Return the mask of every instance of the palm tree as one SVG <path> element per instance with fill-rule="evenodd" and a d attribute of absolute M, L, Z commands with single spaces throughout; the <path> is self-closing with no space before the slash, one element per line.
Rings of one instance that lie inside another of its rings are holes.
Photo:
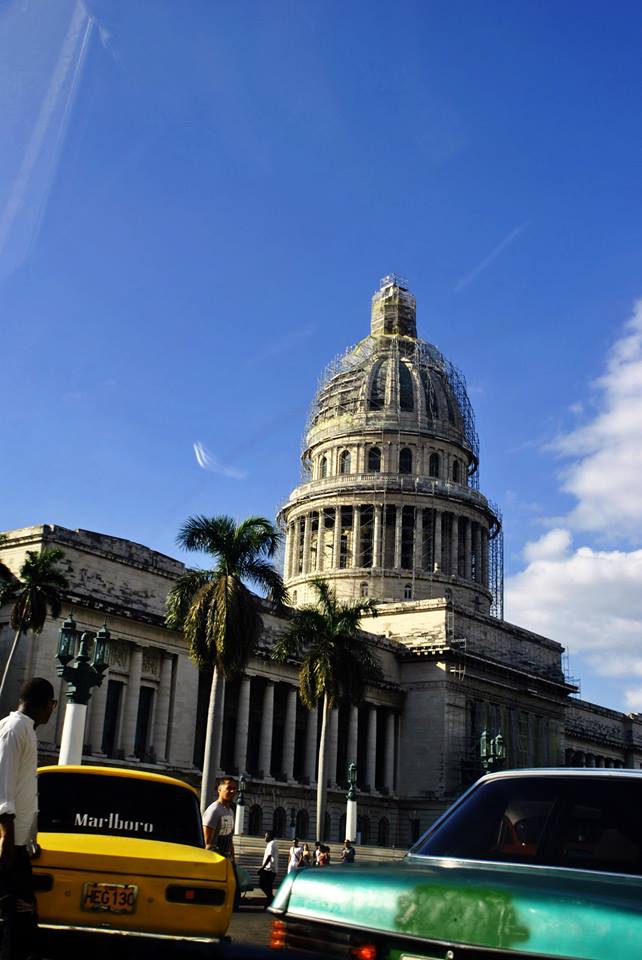
<path fill-rule="evenodd" d="M 177 543 L 187 550 L 205 552 L 215 560 L 211 570 L 188 569 L 179 578 L 167 597 L 166 623 L 170 628 L 182 630 L 189 644 L 191 656 L 200 667 L 213 667 L 206 732 L 201 792 L 201 806 L 203 810 L 214 795 L 222 732 L 222 710 L 225 679 L 231 679 L 242 672 L 261 635 L 262 625 L 258 599 L 243 582 L 248 580 L 267 592 L 268 599 L 278 607 L 284 602 L 286 596 L 282 578 L 270 563 L 282 538 L 273 524 L 261 517 L 250 517 L 238 524 L 229 516 L 194 516 L 187 520 L 177 535 Z"/>
<path fill-rule="evenodd" d="M 64 553 L 60 548 L 44 548 L 40 554 L 36 551 L 27 551 L 26 557 L 20 569 L 19 576 L 0 579 L 0 608 L 6 604 L 13 604 L 10 620 L 10 624 L 15 631 L 14 639 L 0 684 L 0 702 L 3 695 L 8 677 L 11 670 L 21 635 L 29 630 L 35 635 L 40 634 L 47 618 L 48 609 L 54 619 L 60 615 L 63 592 L 68 589 L 69 583 L 64 573 L 57 568 L 57 564 L 64 558 Z"/>
<path fill-rule="evenodd" d="M 294 659 L 300 662 L 299 681 L 301 701 L 309 709 L 315 709 L 322 698 L 323 702 L 317 785 L 316 835 L 318 840 L 324 837 L 327 781 L 327 732 L 329 713 L 341 696 L 347 697 L 355 705 L 362 700 L 366 684 L 382 678 L 382 671 L 377 657 L 359 631 L 360 621 L 364 614 L 378 615 L 372 599 L 349 604 L 338 601 L 335 593 L 325 580 L 315 579 L 311 583 L 317 594 L 317 603 L 293 612 L 289 628 L 274 644 L 272 657 L 279 662 Z"/>

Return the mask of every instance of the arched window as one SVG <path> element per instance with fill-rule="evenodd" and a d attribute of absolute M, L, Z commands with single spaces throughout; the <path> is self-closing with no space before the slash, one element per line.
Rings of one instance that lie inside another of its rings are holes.
<path fill-rule="evenodd" d="M 339 822 L 339 839 L 343 841 L 346 837 L 346 817 L 345 813 L 341 814 Z"/>
<path fill-rule="evenodd" d="M 386 383 L 387 375 L 388 361 L 385 360 L 380 363 L 375 372 L 371 384 L 369 402 L 369 409 L 374 410 L 378 410 L 383 409 L 385 402 Z"/>
<path fill-rule="evenodd" d="M 293 606 L 294 605 L 296 605 L 297 601 L 297 592 L 295 589 L 292 593 L 291 597 Z"/>
<path fill-rule="evenodd" d="M 263 812 L 261 806 L 257 804 L 255 804 L 250 807 L 249 811 L 248 826 L 247 830 L 249 835 L 257 836 L 261 835 L 262 831 L 263 817 Z"/>
<path fill-rule="evenodd" d="M 350 473 L 351 465 L 351 455 L 348 450 L 344 450 L 340 455 L 339 464 L 339 472 L 344 475 Z"/>
<path fill-rule="evenodd" d="M 381 469 L 381 450 L 377 447 L 370 447 L 368 454 L 368 472 L 373 473 L 379 473 Z"/>
<path fill-rule="evenodd" d="M 409 600 L 407 599 L 412 599 L 412 585 L 407 583 L 404 587 L 404 599 Z"/>
<path fill-rule="evenodd" d="M 400 450 L 399 457 L 399 474 L 412 474 L 412 451 L 406 447 Z"/>
<path fill-rule="evenodd" d="M 324 835 L 323 840 L 328 841 L 332 839 L 331 834 L 331 817 L 329 811 L 326 811 L 325 815 L 324 824 Z"/>
<path fill-rule="evenodd" d="M 357 831 L 360 835 L 360 842 L 365 845 L 369 843 L 370 824 L 369 817 L 362 815 L 358 815 L 357 820 Z"/>
<path fill-rule="evenodd" d="M 461 473 L 460 468 L 460 464 L 459 460 L 455 459 L 452 465 L 452 478 L 454 482 L 459 483 L 460 481 L 460 477 Z"/>
<path fill-rule="evenodd" d="M 361 583 L 360 586 L 360 596 L 364 598 L 368 598 L 368 583 Z"/>
<path fill-rule="evenodd" d="M 401 411 L 412 411 L 414 408 L 414 392 L 412 376 L 406 364 L 399 362 L 399 403 Z"/>
<path fill-rule="evenodd" d="M 295 825 L 297 839 L 298 838 L 304 839 L 308 837 L 309 827 L 309 817 L 308 812 L 304 809 L 297 810 L 296 819 L 296 827 Z"/>
<path fill-rule="evenodd" d="M 378 828 L 378 842 L 379 846 L 387 846 L 389 842 L 389 821 L 385 816 L 379 819 Z"/>
<path fill-rule="evenodd" d="M 321 457 L 319 469 L 319 474 L 321 478 L 326 478 L 328 474 L 328 460 L 325 455 Z"/>
<path fill-rule="evenodd" d="M 430 455 L 429 462 L 429 476 L 432 478 L 438 478 L 440 474 L 440 461 L 439 454 L 434 452 Z"/>
<path fill-rule="evenodd" d="M 273 832 L 276 838 L 283 838 L 286 833 L 286 813 L 285 809 L 281 807 L 277 807 L 274 811 L 273 818 Z"/>

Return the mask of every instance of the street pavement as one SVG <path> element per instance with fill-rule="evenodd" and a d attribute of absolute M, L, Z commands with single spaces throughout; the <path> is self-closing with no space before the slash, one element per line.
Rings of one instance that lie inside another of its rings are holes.
<path fill-rule="evenodd" d="M 242 898 L 240 908 L 237 912 L 233 913 L 228 933 L 234 945 L 247 944 L 258 947 L 267 947 L 269 943 L 272 915 L 264 910 L 266 899 L 262 894 L 247 894 Z"/>

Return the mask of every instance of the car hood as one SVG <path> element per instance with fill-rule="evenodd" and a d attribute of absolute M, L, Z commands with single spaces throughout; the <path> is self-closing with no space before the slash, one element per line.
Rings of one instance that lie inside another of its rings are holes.
<path fill-rule="evenodd" d="M 65 869 L 86 870 L 92 873 L 123 873 L 142 875 L 153 872 L 155 876 L 165 876 L 178 879 L 201 880 L 226 882 L 229 866 L 227 860 L 212 851 L 182 844 L 126 837 L 85 834 L 45 833 L 39 834 L 38 839 L 42 851 L 40 857 L 33 861 L 34 868 L 38 870 Z"/>
<path fill-rule="evenodd" d="M 408 857 L 403 862 L 372 867 L 349 866 L 307 870 L 289 874 L 282 884 L 271 908 L 276 913 L 405 937 L 461 943 L 556 956 L 618 960 L 638 955 L 642 938 L 642 878 L 600 874 L 576 870 L 419 857 Z"/>

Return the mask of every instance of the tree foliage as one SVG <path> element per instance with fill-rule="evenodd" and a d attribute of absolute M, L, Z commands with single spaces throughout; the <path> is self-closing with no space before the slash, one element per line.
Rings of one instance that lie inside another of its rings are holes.
<path fill-rule="evenodd" d="M 317 594 L 317 602 L 293 612 L 288 630 L 276 642 L 271 656 L 278 661 L 294 660 L 300 663 L 299 678 L 301 700 L 307 708 L 312 708 L 327 695 L 329 708 L 333 708 L 341 696 L 356 704 L 363 699 L 365 685 L 383 678 L 378 658 L 360 632 L 360 621 L 364 615 L 377 616 L 377 609 L 372 599 L 352 603 L 339 601 L 330 585 L 322 579 L 316 579 L 311 583 Z"/>

